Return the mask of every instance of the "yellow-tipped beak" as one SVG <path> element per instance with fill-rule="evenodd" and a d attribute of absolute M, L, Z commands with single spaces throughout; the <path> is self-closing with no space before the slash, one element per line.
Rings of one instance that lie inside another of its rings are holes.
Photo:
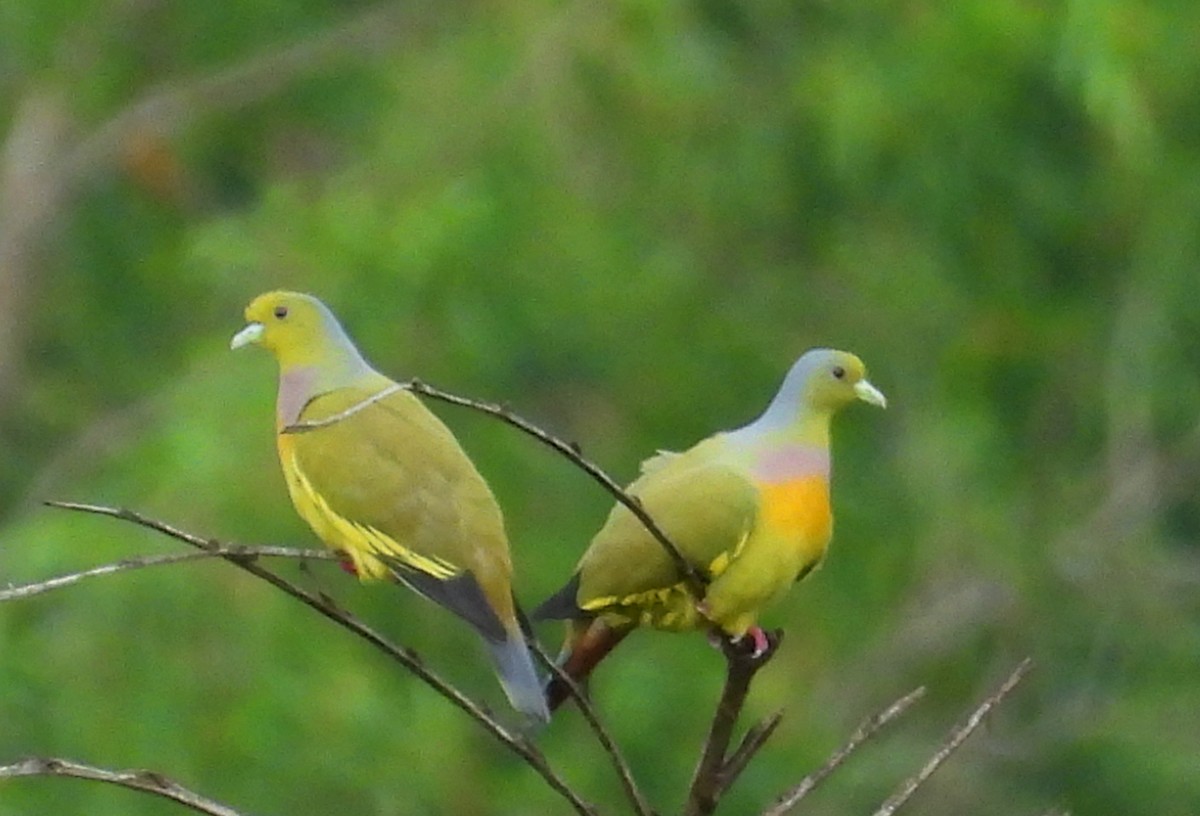
<path fill-rule="evenodd" d="M 884 394 L 867 380 L 864 379 L 857 382 L 854 386 L 854 390 L 859 399 L 869 404 L 882 408 L 886 408 L 887 404 L 887 400 Z"/>
<path fill-rule="evenodd" d="M 259 342 L 264 332 L 264 327 L 262 323 L 256 322 L 251 322 L 233 336 L 230 342 L 230 349 L 235 350 L 247 345 Z"/>

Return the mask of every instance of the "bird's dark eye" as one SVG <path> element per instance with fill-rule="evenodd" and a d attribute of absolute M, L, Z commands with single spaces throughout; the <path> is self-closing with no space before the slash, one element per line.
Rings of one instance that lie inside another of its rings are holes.
<path fill-rule="evenodd" d="M 287 306 L 280 305 L 275 307 L 273 311 L 274 317 L 278 319 L 282 319 L 286 318 L 288 314 L 288 310 Z"/>
<path fill-rule="evenodd" d="M 845 369 L 841 366 L 835 366 L 832 370 L 832 374 L 835 378 L 840 380 L 844 378 L 846 373 Z"/>

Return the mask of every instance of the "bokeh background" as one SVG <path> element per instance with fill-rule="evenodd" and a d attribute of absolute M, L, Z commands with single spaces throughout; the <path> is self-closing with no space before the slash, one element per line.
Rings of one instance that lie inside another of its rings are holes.
<path fill-rule="evenodd" d="M 848 409 L 835 427 L 836 538 L 826 565 L 765 619 L 788 639 L 754 686 L 748 713 L 788 712 L 781 730 L 726 802 L 724 813 L 752 813 L 826 757 L 863 717 L 921 683 L 929 697 L 805 802 L 807 814 L 866 813 L 931 753 L 946 730 L 1027 654 L 1039 668 L 922 793 L 913 810 L 930 814 L 1200 814 L 1200 304 L 1196 276 L 1200 223 L 1200 5 L 1128 0 L 885 2 L 678 0 L 444 2 L 2 0 L 0 33 L 0 585 L 179 546 L 138 528 L 42 508 L 49 497 L 125 504 L 205 535 L 242 543 L 316 544 L 290 508 L 272 450 L 274 364 L 264 353 L 226 351 L 245 302 L 264 288 L 297 287 L 327 299 L 380 369 L 511 406 L 570 440 L 622 481 L 656 448 L 676 449 L 756 416 L 802 349 L 831 344 L 859 352 L 892 407 Z M 0 607 L 0 764 L 28 754 L 60 755 L 107 767 L 149 766 L 251 814 L 543 814 L 565 809 L 536 776 L 449 705 L 365 645 L 225 563 L 202 563 L 124 574 Z M 592 690 L 656 806 L 678 807 L 721 682 L 721 660 L 701 638 L 639 633 L 598 673 Z M 586 476 L 532 441 L 484 417 L 435 404 L 490 480 L 509 518 L 521 598 L 530 606 L 561 584 L 611 502 Z M 326 563 L 305 576 L 286 563 L 280 569 L 334 595 L 501 712 L 505 705 L 468 630 L 407 592 L 359 586 Z M 0 781 L 0 815 L 179 813 L 165 801 L 77 780 Z M 541 737 L 551 761 L 607 812 L 624 812 L 610 769 L 575 712 L 566 712 Z"/>

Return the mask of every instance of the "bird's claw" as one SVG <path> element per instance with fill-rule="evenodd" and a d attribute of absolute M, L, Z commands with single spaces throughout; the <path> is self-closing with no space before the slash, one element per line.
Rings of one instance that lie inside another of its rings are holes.
<path fill-rule="evenodd" d="M 737 635 L 731 635 L 714 623 L 708 630 L 707 637 L 709 644 L 715 648 L 723 650 L 727 644 L 740 651 L 744 652 L 749 659 L 756 660 L 769 653 L 774 647 L 771 636 L 758 625 L 751 625 L 744 633 Z M 706 605 L 702 602 L 695 606 L 700 615 L 708 619 Z"/>

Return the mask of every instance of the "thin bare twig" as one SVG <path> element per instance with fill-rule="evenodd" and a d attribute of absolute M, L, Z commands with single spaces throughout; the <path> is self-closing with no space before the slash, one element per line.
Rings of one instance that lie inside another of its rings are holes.
<path fill-rule="evenodd" d="M 780 709 L 749 729 L 743 737 L 737 748 L 727 758 L 721 777 L 721 793 L 731 788 L 749 763 L 772 735 L 782 721 L 784 712 Z"/>
<path fill-rule="evenodd" d="M 240 812 L 191 791 L 159 773 L 147 770 L 124 770 L 116 771 L 90 766 L 60 758 L 30 757 L 8 765 L 0 765 L 0 779 L 35 776 L 50 776 L 71 777 L 96 781 L 155 795 L 170 800 L 208 816 L 241 816 Z"/>
<path fill-rule="evenodd" d="M 604 750 L 608 754 L 627 797 L 637 816 L 655 816 L 656 812 L 649 804 L 638 787 L 629 765 L 610 734 L 602 722 L 587 696 L 574 681 L 553 659 L 548 656 L 539 644 L 531 638 L 530 647 L 545 668 L 566 686 L 570 696 L 574 699 L 586 721 Z"/>
<path fill-rule="evenodd" d="M 285 426 L 280 433 L 290 434 L 303 433 L 322 428 L 338 423 L 377 402 L 406 388 L 395 382 L 394 384 L 350 406 L 344 410 L 322 419 L 301 421 Z"/>
<path fill-rule="evenodd" d="M 693 777 L 684 811 L 684 816 L 706 816 L 714 811 L 722 795 L 728 787 L 727 776 L 731 766 L 727 754 L 735 724 L 744 706 L 751 682 L 756 674 L 773 656 L 782 638 L 782 632 L 775 632 L 768 640 L 768 647 L 760 654 L 747 654 L 745 644 L 722 637 L 719 641 L 727 663 L 726 682 L 709 730 L 702 754 Z"/>
<path fill-rule="evenodd" d="M 596 816 L 594 807 L 582 799 L 550 766 L 540 751 L 523 736 L 510 731 L 483 708 L 429 668 L 416 652 L 393 643 L 350 613 L 338 607 L 326 598 L 309 593 L 259 564 L 255 557 L 229 553 L 218 556 L 283 591 L 323 616 L 364 639 L 396 661 L 477 722 L 500 742 L 519 756 L 544 779 L 549 786 L 567 800 L 575 811 L 582 816 Z M 45 502 L 52 507 L 115 518 L 154 530 L 198 549 L 211 552 L 223 546 L 218 542 L 200 537 L 127 509 L 71 502 L 53 502 Z"/>
<path fill-rule="evenodd" d="M 1027 657 L 1020 663 L 994 693 L 984 700 L 969 716 L 964 722 L 956 726 L 950 733 L 946 741 L 921 769 L 918 773 L 904 782 L 897 791 L 874 812 L 873 816 L 892 816 L 938 768 L 980 725 L 988 713 L 1006 697 L 1022 680 L 1033 665 L 1032 659 Z"/>
<path fill-rule="evenodd" d="M 925 695 L 927 689 L 921 686 L 894 702 L 882 711 L 862 722 L 844 746 L 835 751 L 820 768 L 806 776 L 798 783 L 778 798 L 773 805 L 763 812 L 762 816 L 782 816 L 790 811 L 806 796 L 848 759 L 850 755 L 886 725 L 898 717 Z"/>
<path fill-rule="evenodd" d="M 433 399 L 468 408 L 490 415 L 524 432 L 561 454 L 590 476 L 634 515 L 666 551 L 680 574 L 698 598 L 703 597 L 708 581 L 682 553 L 645 510 L 637 499 L 630 495 L 600 468 L 582 455 L 578 445 L 566 442 L 516 414 L 503 405 L 470 399 L 446 392 L 414 379 L 404 385 L 408 389 Z"/>
<path fill-rule="evenodd" d="M 329 550 L 305 550 L 275 546 L 238 546 L 234 547 L 220 547 L 205 551 L 153 555 L 131 558 L 35 582 L 0 589 L 0 602 L 32 597 L 53 590 L 73 585 L 85 579 L 148 567 L 209 559 L 226 556 L 237 556 L 245 558 L 272 557 L 319 560 L 333 560 L 337 557 Z"/>

